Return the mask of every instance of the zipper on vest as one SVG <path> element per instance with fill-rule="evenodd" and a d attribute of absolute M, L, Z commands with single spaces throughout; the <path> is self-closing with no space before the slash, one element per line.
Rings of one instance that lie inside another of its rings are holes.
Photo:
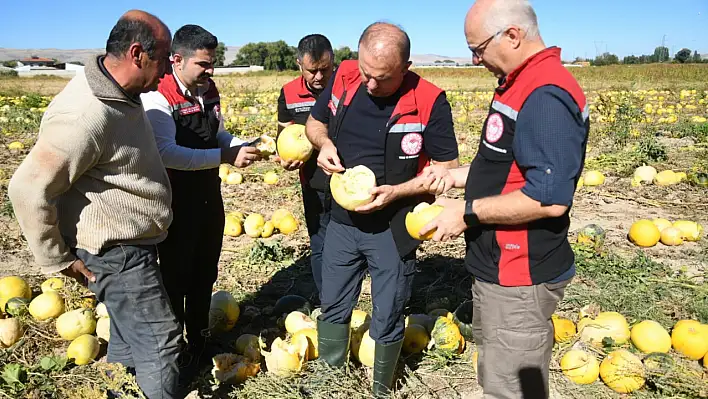
<path fill-rule="evenodd" d="M 344 116 L 344 103 L 346 100 L 347 92 L 345 89 L 343 92 L 336 110 L 335 121 L 334 120 L 335 125 L 333 129 L 333 136 L 330 138 L 336 146 L 337 139 L 339 130 Z"/>

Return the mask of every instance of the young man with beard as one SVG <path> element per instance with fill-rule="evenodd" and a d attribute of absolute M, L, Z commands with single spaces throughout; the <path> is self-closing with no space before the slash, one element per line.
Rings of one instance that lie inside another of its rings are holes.
<path fill-rule="evenodd" d="M 176 31 L 172 43 L 172 69 L 161 81 L 156 91 L 142 95 L 143 104 L 154 131 L 156 143 L 169 176 L 173 191 L 172 209 L 175 218 L 169 229 L 167 238 L 158 248 L 165 286 L 178 319 L 186 330 L 187 347 L 183 350 L 180 362 L 182 383 L 186 384 L 198 368 L 208 332 L 210 303 L 213 285 L 217 277 L 225 219 L 218 168 L 223 162 L 245 168 L 260 158 L 257 151 L 225 130 L 218 89 L 212 78 L 218 41 L 214 35 L 197 25 L 185 25 Z"/>

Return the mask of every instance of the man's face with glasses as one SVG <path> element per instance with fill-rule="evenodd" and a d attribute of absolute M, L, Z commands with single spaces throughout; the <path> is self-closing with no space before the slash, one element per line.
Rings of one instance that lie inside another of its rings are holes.
<path fill-rule="evenodd" d="M 480 41 L 477 38 L 477 32 L 467 32 L 466 37 L 467 37 L 468 47 L 472 53 L 473 65 L 483 65 L 498 78 L 502 77 L 504 73 L 501 69 L 498 63 L 499 60 L 497 52 L 495 48 L 499 46 L 499 42 L 491 43 L 496 37 L 504 32 L 504 30 L 499 30 L 494 34 Z M 478 32 L 483 29 L 479 26 Z M 488 50 L 489 45 L 493 46 Z"/>

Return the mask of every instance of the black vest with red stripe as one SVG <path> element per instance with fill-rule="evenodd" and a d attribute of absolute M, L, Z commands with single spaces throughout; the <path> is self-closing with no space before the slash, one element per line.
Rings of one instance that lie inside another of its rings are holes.
<path fill-rule="evenodd" d="M 196 149 L 212 149 L 219 148 L 217 138 L 220 122 L 219 117 L 220 109 L 220 96 L 215 83 L 209 79 L 209 88 L 203 96 L 203 108 L 197 99 L 185 96 L 179 86 L 173 73 L 169 73 L 162 77 L 158 86 L 158 90 L 168 101 L 176 127 L 175 139 L 178 146 Z M 182 195 L 187 192 L 192 196 L 198 197 L 202 194 L 213 193 L 214 189 L 219 190 L 220 180 L 218 176 L 218 167 L 209 169 L 190 171 L 167 169 L 174 191 Z M 208 191 L 200 194 L 203 189 Z"/>
<path fill-rule="evenodd" d="M 387 124 L 388 128 L 384 154 L 384 184 L 395 185 L 411 180 L 419 174 L 425 166 L 430 165 L 430 160 L 423 150 L 425 128 L 428 123 L 435 100 L 443 91 L 413 72 L 408 71 L 400 88 L 401 96 Z M 356 121 L 345 118 L 347 110 L 354 96 L 362 83 L 357 60 L 346 60 L 341 63 L 336 72 L 329 104 L 331 115 L 328 125 L 329 137 L 336 146 L 338 134 L 343 123 L 356 123 Z M 421 195 L 400 200 L 388 206 L 395 209 L 390 225 L 399 253 L 403 256 L 407 255 L 419 245 L 420 241 L 412 239 L 405 230 L 405 214 L 422 201 L 434 202 L 434 197 L 427 195 Z M 318 167 L 309 183 L 312 187 L 326 192 L 328 201 L 332 201 L 329 195 L 329 177 Z"/>
<path fill-rule="evenodd" d="M 554 85 L 568 92 L 577 105 L 576 112 L 585 120 L 586 134 L 589 129 L 588 112 L 585 95 L 575 79 L 561 63 L 559 47 L 551 47 L 532 56 L 505 78 L 503 82 L 496 90 L 482 132 L 478 153 L 470 166 L 465 192 L 465 199 L 475 199 L 504 194 L 521 189 L 525 184 L 525 171 L 520 169 L 516 162 L 512 146 L 517 115 L 532 92 L 541 86 Z M 523 225 L 483 225 L 479 228 L 468 229 L 465 234 L 467 245 L 466 266 L 478 279 L 506 286 L 525 286 L 538 284 L 554 279 L 570 268 L 574 261 L 574 255 L 567 238 L 570 222 L 569 210 L 560 217 L 540 219 Z"/>
<path fill-rule="evenodd" d="M 283 91 L 287 108 L 293 118 L 293 123 L 301 124 L 305 124 L 312 108 L 317 100 L 317 96 L 308 89 L 304 78 L 301 76 L 289 82 L 283 86 Z M 302 183 L 307 183 L 314 173 L 317 168 L 317 159 L 319 152 L 314 149 L 308 161 L 300 168 L 300 179 Z"/>

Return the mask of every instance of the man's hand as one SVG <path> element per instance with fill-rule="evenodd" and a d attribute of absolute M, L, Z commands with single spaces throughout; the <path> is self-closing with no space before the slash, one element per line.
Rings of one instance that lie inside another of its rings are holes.
<path fill-rule="evenodd" d="M 436 230 L 432 238 L 433 241 L 446 241 L 458 238 L 468 228 L 464 221 L 465 201 L 456 199 L 442 198 L 438 198 L 434 204 L 440 205 L 444 207 L 443 211 L 434 219 L 420 230 L 420 235 L 424 235 L 431 231 Z"/>
<path fill-rule="evenodd" d="M 434 165 L 436 164 L 425 167 L 421 174 L 426 177 L 423 187 L 429 194 L 440 195 L 445 193 L 455 186 L 455 179 L 450 172 L 449 169 L 441 165 Z"/>
<path fill-rule="evenodd" d="M 296 170 L 300 168 L 304 163 L 300 161 L 296 160 L 292 161 L 287 161 L 282 159 L 278 156 L 275 156 L 274 159 L 275 161 L 280 163 L 280 164 L 285 170 L 290 171 Z"/>
<path fill-rule="evenodd" d="M 372 202 L 366 205 L 361 206 L 356 208 L 354 212 L 363 213 L 371 213 L 378 210 L 382 209 L 392 202 L 397 198 L 395 190 L 393 186 L 389 185 L 381 185 L 373 188 L 370 193 L 375 196 Z"/>
<path fill-rule="evenodd" d="M 84 286 L 87 286 L 88 281 L 93 282 L 97 281 L 94 274 L 86 267 L 82 260 L 76 259 L 70 266 L 60 272 L 64 275 L 72 278 Z"/>
<path fill-rule="evenodd" d="M 257 148 L 249 146 L 242 146 L 238 147 L 232 147 L 234 148 L 238 148 L 237 154 L 233 163 L 234 166 L 242 168 L 246 167 L 250 165 L 261 158 L 259 151 Z"/>
<path fill-rule="evenodd" d="M 341 164 L 336 148 L 332 142 L 328 140 L 320 149 L 317 161 L 318 166 L 323 169 L 324 173 L 328 175 L 338 172 L 343 172 L 344 170 Z"/>

